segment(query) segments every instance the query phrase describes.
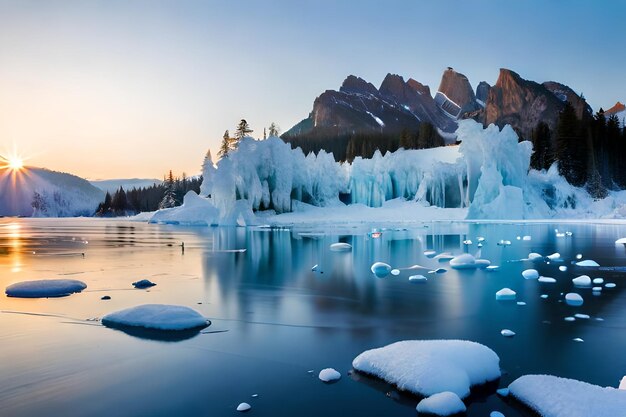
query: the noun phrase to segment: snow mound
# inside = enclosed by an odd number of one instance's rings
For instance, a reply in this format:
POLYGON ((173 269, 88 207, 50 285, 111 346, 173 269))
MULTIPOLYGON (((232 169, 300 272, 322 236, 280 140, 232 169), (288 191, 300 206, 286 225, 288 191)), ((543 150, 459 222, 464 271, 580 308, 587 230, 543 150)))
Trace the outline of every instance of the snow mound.
POLYGON ((159 210, 150 218, 149 223, 172 224, 203 226, 208 226, 220 224, 220 214, 218 209, 214 206, 210 200, 199 196, 193 191, 189 191, 184 197, 182 206, 159 210))
POLYGON ((516 292, 512 290, 509 288, 502 288, 502 289, 496 292, 496 300, 503 301, 515 300, 516 298, 516 292))
POLYGON ((375 262, 371 267, 371 272, 379 278, 383 278, 390 274, 391 270, 392 270, 391 266, 385 263, 381 262, 375 262))
POLYGON ((340 252, 344 252, 353 250, 351 245, 347 243, 340 242, 338 243, 334 243, 330 245, 330 249, 331 251, 340 252))
POLYGON ((158 330, 177 331, 204 328, 211 324, 207 319, 194 310, 183 306, 156 304, 147 304, 130 308, 105 315, 102 319, 102 324, 108 327, 139 327, 158 330))
POLYGON ((49 280, 42 280, 26 281, 13 284, 7 287, 5 291, 6 295, 10 297, 31 298, 60 297, 67 296, 73 293, 79 293, 88 286, 82 281, 67 279, 51 279, 49 280))
POLYGON ((602 278, 596 278, 592 280, 593 284, 599 285, 604 283, 604 279, 602 278))
POLYGON ((378 377, 399 388, 419 395, 428 396, 447 391, 453 392, 461 398, 467 397, 470 392, 470 387, 498 379, 500 377, 499 358, 496 353, 487 347, 475 342, 459 340, 410 340, 397 342, 380 348, 363 352, 354 359, 352 365, 357 370, 378 377))
POLYGON ((325 368, 319 372, 318 378, 322 381, 325 382, 331 382, 339 380, 341 378, 341 374, 333 368, 325 368))
POLYGON ((539 278, 539 274, 537 270, 533 269, 527 269, 522 272, 522 276, 526 279, 537 279, 539 278))
POLYGON ((466 406, 456 393, 447 391, 445 392, 437 393, 423 399, 417 404, 416 409, 419 413, 423 413, 441 416, 448 416, 464 412, 466 411, 466 406))
POLYGON ((512 382, 509 387, 510 394, 543 417, 626 417, 626 391, 608 387, 606 388, 576 380, 547 375, 525 375, 512 382))

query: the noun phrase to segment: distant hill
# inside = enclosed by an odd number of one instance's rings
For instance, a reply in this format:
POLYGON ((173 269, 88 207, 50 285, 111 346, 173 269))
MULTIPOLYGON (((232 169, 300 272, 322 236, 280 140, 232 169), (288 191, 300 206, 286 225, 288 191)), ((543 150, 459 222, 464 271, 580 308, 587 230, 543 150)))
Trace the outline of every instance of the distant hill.
POLYGON ((56 217, 89 216, 93 215, 99 203, 104 197, 104 192, 90 184, 87 180, 71 174, 48 170, 43 168, 27 167, 17 172, 9 168, 0 168, 0 189, 2 193, 0 200, 0 216, 29 216, 56 217), (32 206, 34 202, 37 209, 32 206))
POLYGON ((133 188, 146 188, 151 186, 155 184, 159 185, 164 181, 156 179, 145 179, 134 178, 130 179, 119 179, 97 180, 93 180, 89 181, 91 184, 105 192, 108 192, 112 194, 116 191, 121 187, 128 191, 133 188))

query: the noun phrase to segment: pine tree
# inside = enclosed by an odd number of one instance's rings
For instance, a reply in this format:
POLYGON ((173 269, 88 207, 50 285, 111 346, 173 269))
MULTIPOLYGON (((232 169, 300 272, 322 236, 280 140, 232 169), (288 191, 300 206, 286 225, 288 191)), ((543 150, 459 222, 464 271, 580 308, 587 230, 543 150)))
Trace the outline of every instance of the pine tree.
POLYGON ((122 186, 120 187, 113 196, 111 204, 111 209, 115 215, 124 215, 128 207, 128 203, 126 193, 122 186))
POLYGON ((272 122, 269 127, 269 131, 268 132, 270 137, 278 137, 280 133, 280 128, 273 122, 272 122))
POLYGON ((250 133, 253 132, 248 123, 245 119, 241 119, 235 130, 235 137, 232 144, 232 148, 235 149, 237 148, 240 141, 250 133))
POLYGON ((560 114, 557 129, 556 147, 555 151, 559 172, 567 181, 576 186, 581 186, 585 184, 587 177, 588 158, 589 160, 587 139, 581 133, 581 129, 573 107, 568 101, 560 114))
POLYGON ((533 153, 531 157, 531 168, 538 170, 548 169, 552 163, 554 158, 552 154, 551 143, 551 133, 548 125, 544 122, 539 122, 531 134, 531 138, 533 145, 533 153))
POLYGON ((176 206, 175 189, 175 181, 171 170, 170 169, 169 174, 164 183, 165 189, 164 195, 159 205, 159 209, 171 208, 176 206))
POLYGON ((230 151, 232 146, 232 140, 230 137, 229 131, 227 130, 226 130, 223 136, 223 137, 220 148, 218 152, 218 156, 220 159, 226 157, 230 151))
POLYGON ((263 133, 263 140, 266 140, 267 138, 267 132, 265 127, 264 126, 263 133))
POLYGON ((399 146, 402 148, 407 149, 411 149, 413 148, 412 143, 412 136, 408 129, 404 128, 401 133, 400 138, 399 146))

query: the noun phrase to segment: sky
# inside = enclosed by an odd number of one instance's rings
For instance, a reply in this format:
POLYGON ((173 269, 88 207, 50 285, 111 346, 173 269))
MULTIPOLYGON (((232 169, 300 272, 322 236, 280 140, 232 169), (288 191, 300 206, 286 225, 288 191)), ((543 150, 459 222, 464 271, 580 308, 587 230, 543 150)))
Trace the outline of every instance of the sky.
POLYGON ((538 81, 557 80, 583 93, 594 110, 626 100, 626 1, 527 0, 517 1, 484 0, 382 1, 303 0, 265 1, 113 0, 0 0, 0 156, 15 149, 30 165, 68 172, 90 179, 125 178, 161 178, 170 169, 176 174, 197 175, 208 148, 215 156, 225 129, 233 130, 242 117, 254 128, 253 136, 262 136, 263 127, 275 121, 284 132, 309 114, 316 96, 328 89, 337 89, 348 74, 358 75, 378 86, 389 72, 416 79, 436 90, 443 71, 448 65, 467 75, 474 88, 482 79, 494 85, 500 68, 511 68, 524 78, 538 81))

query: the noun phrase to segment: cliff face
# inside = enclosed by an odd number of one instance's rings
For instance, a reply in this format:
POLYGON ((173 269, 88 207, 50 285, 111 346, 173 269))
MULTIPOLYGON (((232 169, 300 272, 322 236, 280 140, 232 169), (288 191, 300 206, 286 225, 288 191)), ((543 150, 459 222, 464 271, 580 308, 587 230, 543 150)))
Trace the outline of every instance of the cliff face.
POLYGON ((541 84, 545 87, 559 99, 563 102, 569 101, 576 111, 577 117, 580 119, 592 115, 592 110, 586 101, 569 87, 560 83, 552 81, 548 81, 541 84))
POLYGON ((491 87, 487 82, 483 81, 481 81, 478 85, 476 89, 476 98, 482 102, 482 103, 486 103, 488 96, 489 91, 491 87))
POLYGON ((517 73, 507 69, 501 69, 497 82, 489 91, 484 114, 484 125, 493 123, 501 127, 509 123, 524 139, 530 138, 532 129, 541 121, 545 121, 552 130, 556 129, 559 113, 564 108, 564 102, 558 98, 547 88, 543 85, 535 82, 522 79, 517 73))
POLYGON ((469 81, 465 75, 457 72, 453 68, 449 68, 444 71, 438 91, 454 103, 459 107, 459 114, 470 112, 480 109, 481 107, 476 100, 476 97, 469 81))

